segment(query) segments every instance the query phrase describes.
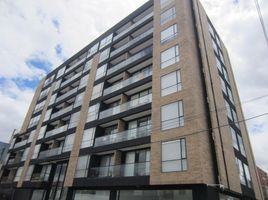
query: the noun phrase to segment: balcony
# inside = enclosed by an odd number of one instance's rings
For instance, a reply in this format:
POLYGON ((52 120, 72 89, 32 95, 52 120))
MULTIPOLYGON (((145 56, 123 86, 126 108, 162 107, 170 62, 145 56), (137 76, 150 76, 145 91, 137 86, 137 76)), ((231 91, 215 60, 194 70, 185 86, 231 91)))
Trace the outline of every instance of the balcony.
POLYGON ((143 33, 138 36, 124 45, 111 52, 110 57, 112 57, 125 49, 133 45, 137 42, 139 42, 139 41, 153 33, 153 28, 150 29, 143 33))
POLYGON ((67 107, 60 110, 56 112, 51 115, 51 119, 55 118, 64 114, 72 110, 73 106, 74 105, 71 105, 67 107))
POLYGON ((103 96, 114 92, 129 85, 139 81, 143 79, 152 75, 152 71, 151 70, 148 72, 143 72, 139 74, 136 76, 130 77, 130 78, 119 83, 110 87, 105 89, 103 93, 103 96))
POLYGON ((91 178, 119 177, 141 176, 148 176, 150 173, 150 161, 147 162, 133 163, 112 166, 98 167, 94 167, 89 169, 89 173, 88 177, 91 178))
POLYGON ((43 182, 48 181, 50 173, 49 175, 49 173, 45 174, 38 173, 34 174, 33 173, 31 180, 33 182, 43 182))
POLYGON ((74 80, 82 75, 82 72, 80 72, 76 74, 75 75, 68 79, 63 82, 62 81, 61 87, 65 86, 66 85, 74 80))
POLYGON ((26 145, 27 141, 28 140, 23 140, 23 141, 16 143, 15 144, 13 148, 15 149, 16 148, 26 145))
POLYGON ((66 73, 74 69, 83 62, 85 61, 85 57, 84 59, 82 59, 78 61, 74 64, 68 68, 66 69, 65 73, 66 73))
POLYGON ((48 157, 49 157, 61 154, 62 152, 62 147, 57 147, 59 148, 48 149, 50 150, 42 151, 40 152, 38 158, 41 159, 48 157))
POLYGON ((133 100, 115 107, 102 111, 99 115, 99 119, 102 119, 110 116, 115 115, 128 110, 139 107, 140 106, 150 103, 151 103, 152 99, 152 95, 150 94, 145 96, 144 96, 140 98, 136 99, 133 100))
POLYGON ((14 181, 12 179, 7 176, 3 176, 2 178, 1 176, 1 183, 8 184, 6 183, 11 183, 14 181))
POLYGON ((152 54, 152 47, 149 47, 145 49, 136 54, 135 55, 120 63, 107 70, 107 75, 112 74, 114 72, 119 70, 120 69, 121 69, 126 66, 148 55, 152 54))
POLYGON ((45 135, 45 138, 47 138, 51 136, 56 135, 63 132, 67 130, 68 126, 69 125, 65 125, 63 126, 62 126, 58 128, 54 129, 50 131, 47 131, 45 135))
POLYGON ((112 144, 124 141, 145 137, 151 135, 151 126, 149 125, 147 126, 140 127, 138 128, 132 129, 117 133, 105 136, 99 137, 95 139, 95 147, 112 144))
POLYGON ((73 94, 77 92, 78 88, 79 87, 77 87, 73 89, 60 96, 56 99, 56 103, 64 99, 73 94))
POLYGON ((120 38, 124 35, 126 34, 131 30, 137 27, 148 20, 149 19, 153 17, 153 12, 147 15, 143 18, 126 29, 117 35, 115 36, 113 40, 115 41, 120 38))

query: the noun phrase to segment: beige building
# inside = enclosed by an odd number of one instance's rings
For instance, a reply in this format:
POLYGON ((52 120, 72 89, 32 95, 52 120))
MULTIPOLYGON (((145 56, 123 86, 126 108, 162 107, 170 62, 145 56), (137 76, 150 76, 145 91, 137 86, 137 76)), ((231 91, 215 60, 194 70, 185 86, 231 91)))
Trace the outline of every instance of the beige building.
POLYGON ((11 138, 11 145, 4 169, 1 173, 0 199, 51 200, 65 199, 138 200, 206 200, 263 199, 254 159, 227 50, 198 0, 150 0, 50 73, 40 82, 20 131, 11 138))

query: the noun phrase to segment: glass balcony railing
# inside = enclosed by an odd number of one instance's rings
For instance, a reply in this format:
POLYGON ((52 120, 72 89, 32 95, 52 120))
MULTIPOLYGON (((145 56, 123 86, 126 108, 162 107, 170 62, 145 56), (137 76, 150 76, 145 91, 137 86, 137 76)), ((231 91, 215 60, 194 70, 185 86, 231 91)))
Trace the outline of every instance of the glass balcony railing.
POLYGON ((71 105, 67 107, 62 109, 57 112, 56 112, 51 115, 51 119, 55 118, 68 112, 72 110, 73 106, 74 105, 71 105))
POLYGON ((77 87, 73 89, 60 96, 56 99, 56 102, 58 102, 64 99, 73 94, 77 92, 78 88, 79 87, 77 87))
POLYGON ((45 138, 47 138, 51 136, 56 135, 63 132, 67 130, 68 126, 69 125, 65 125, 63 126, 62 126, 58 128, 54 129, 50 131, 47 131, 45 135, 45 138))
POLYGON ((36 182, 43 182, 48 181, 50 173, 49 175, 49 173, 43 174, 40 173, 36 173, 32 175, 31 180, 31 181, 36 182))
POLYGON ((113 40, 115 41, 119 38, 126 34, 131 30, 137 27, 144 22, 153 17, 153 12, 147 15, 143 18, 126 29, 117 35, 115 36, 113 40))
POLYGON ((107 75, 111 74, 116 71, 123 68, 124 67, 132 63, 133 62, 134 62, 145 56, 150 55, 152 52, 152 47, 149 47, 145 49, 136 54, 135 55, 120 63, 107 70, 107 75))
POLYGON ((140 128, 131 129, 121 132, 105 136, 99 137, 95 139, 95 147, 100 146, 112 144, 124 141, 140 138, 151 135, 151 125, 147 125, 149 126, 138 127, 140 128))
POLYGON ((15 158, 11 159, 9 159, 7 164, 10 165, 15 163, 15 158))
POLYGON ((70 78, 66 80, 63 82, 62 81, 61 87, 66 85, 67 84, 71 82, 82 75, 82 71, 76 74, 70 78))
POLYGON ((82 63, 83 61, 84 63, 85 59, 86 58, 82 59, 73 64, 73 65, 66 69, 65 73, 66 73, 72 70, 82 63))
POLYGON ((127 79, 117 84, 105 89, 103 93, 103 96, 111 93, 116 91, 129 85, 139 81, 143 79, 152 75, 152 71, 151 70, 149 71, 143 72, 139 74, 129 78, 130 79, 127 79))
POLYGON ((147 162, 133 163, 112 166, 98 167, 94 167, 89 169, 89 172, 88 177, 91 178, 119 177, 141 176, 148 176, 150 173, 150 161, 147 162))
POLYGON ((23 140, 23 141, 16 143, 15 144, 13 148, 17 148, 27 144, 27 140, 23 140))
POLYGON ((58 155, 62 153, 62 147, 57 147, 59 148, 55 148, 43 151, 40 152, 38 158, 40 159, 53 156, 58 155))
POLYGON ((150 29, 143 33, 138 36, 124 45, 111 52, 110 57, 111 57, 117 54, 130 46, 141 40, 149 35, 153 33, 153 28, 150 29))
POLYGON ((145 96, 144 96, 140 98, 132 100, 128 102, 103 111, 99 113, 99 119, 105 118, 122 112, 144 105, 148 103, 151 103, 152 99, 152 95, 150 94, 145 96))

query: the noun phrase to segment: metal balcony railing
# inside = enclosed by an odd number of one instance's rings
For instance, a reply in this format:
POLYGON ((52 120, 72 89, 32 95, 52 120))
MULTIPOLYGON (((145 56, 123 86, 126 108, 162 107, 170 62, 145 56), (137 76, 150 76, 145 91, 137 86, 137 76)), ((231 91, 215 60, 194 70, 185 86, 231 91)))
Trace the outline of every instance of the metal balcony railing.
POLYGON ((42 151, 40 152, 38 158, 40 159, 53 156, 58 155, 62 153, 62 147, 57 147, 59 148, 48 149, 50 150, 42 151))

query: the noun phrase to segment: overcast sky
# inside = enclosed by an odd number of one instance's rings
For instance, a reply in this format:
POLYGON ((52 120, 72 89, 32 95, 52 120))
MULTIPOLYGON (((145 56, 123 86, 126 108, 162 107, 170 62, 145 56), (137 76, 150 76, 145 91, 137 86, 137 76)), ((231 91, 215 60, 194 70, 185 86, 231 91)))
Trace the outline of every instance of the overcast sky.
MULTIPOLYGON (((22 0, 18 1, 0 0, 0 124, 0 140, 7 142, 14 128, 20 128, 38 82, 45 74, 55 68, 65 60, 74 54, 137 8, 147 1, 145 0, 60 0, 55 1, 49 0, 22 0)), ((268 80, 267 76, 268 58, 268 51, 254 4, 254 0, 201 0, 209 16, 225 44, 229 52, 246 119, 267 112, 268 98, 262 98, 258 100, 246 102, 254 98, 268 94, 268 80)), ((268 144, 268 117, 261 117, 247 122, 251 140, 257 164, 268 171, 268 144)), ((268 26, 268 0, 259 0, 266 26, 268 26)))

